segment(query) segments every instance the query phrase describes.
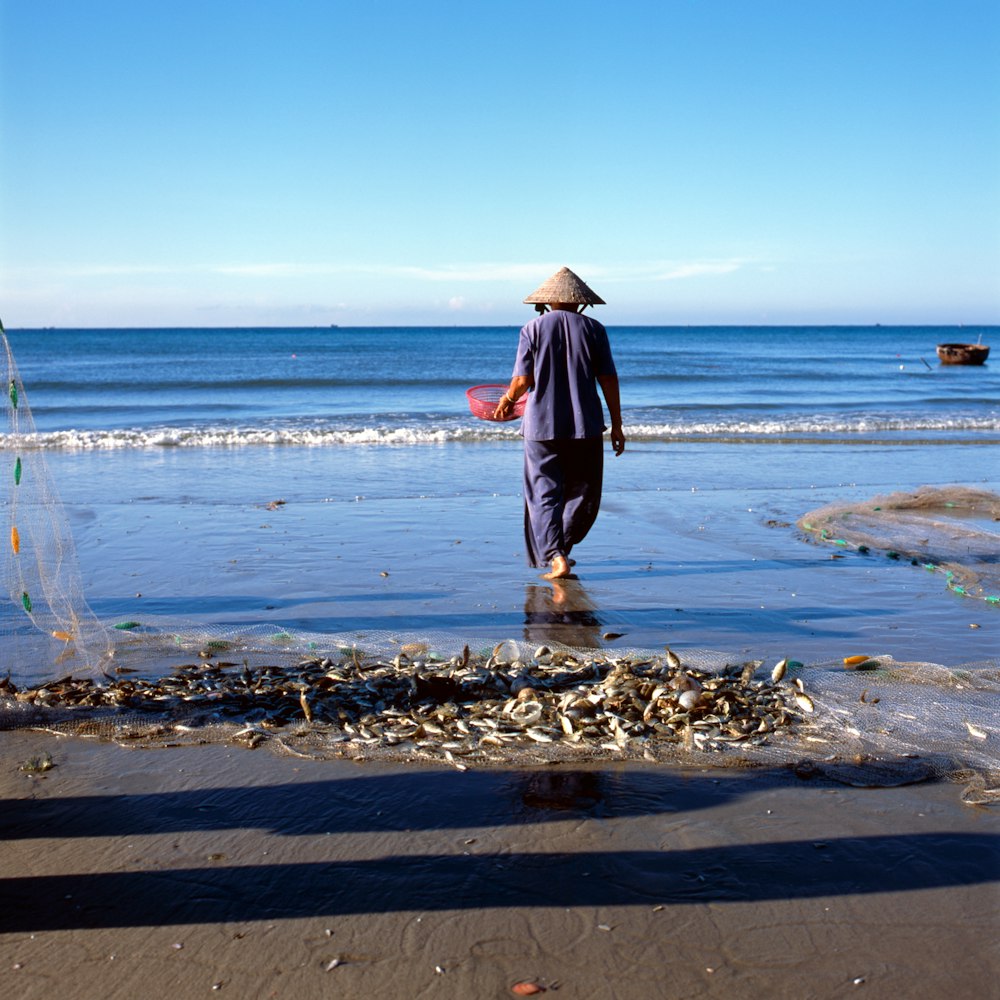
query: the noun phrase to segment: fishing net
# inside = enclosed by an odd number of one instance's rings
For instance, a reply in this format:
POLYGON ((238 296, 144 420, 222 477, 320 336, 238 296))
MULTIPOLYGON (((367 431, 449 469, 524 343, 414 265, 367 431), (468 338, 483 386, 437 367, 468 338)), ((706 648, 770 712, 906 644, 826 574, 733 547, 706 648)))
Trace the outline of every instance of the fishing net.
POLYGON ((36 432, 28 402, 2 323, 0 329, 7 366, 7 430, 2 455, 8 487, 6 494, 7 520, 4 571, 9 603, 0 619, 0 632, 6 669, 13 671, 24 656, 41 656, 55 661, 72 660, 83 669, 96 665, 109 649, 107 631, 89 609, 83 592, 71 531, 41 452, 34 447, 36 432))
POLYGON ((807 514, 798 521, 799 527, 821 542, 865 554, 879 554, 889 559, 908 562, 940 576, 947 587, 957 594, 980 599, 992 605, 1000 605, 1000 496, 991 492, 956 485, 941 487, 926 487, 914 493, 899 492, 865 501, 833 503, 807 514))
MULTIPOLYGON (((0 729, 26 726, 61 734, 110 739, 134 748, 221 741, 306 757, 446 762, 457 768, 516 763, 640 760, 727 767, 788 766, 804 779, 820 776, 861 786, 885 786, 945 777, 962 779, 968 803, 1000 799, 1000 661, 953 666, 898 662, 883 654, 858 662, 768 663, 711 650, 604 649, 538 641, 538 628, 529 620, 521 637, 472 643, 447 631, 407 636, 386 631, 311 633, 268 625, 236 626, 172 619, 100 622, 85 602, 68 523, 51 482, 7 339, 0 326, 8 367, 8 431, 0 441, 0 458, 8 468, 5 503, 9 529, 5 568, 8 590, 0 625, 6 679, 0 680, 0 729), (47 679, 25 684, 24 675, 47 679)), ((952 588, 995 604, 996 542, 991 553, 987 525, 1000 509, 1000 497, 955 488, 870 504, 825 508, 806 517, 801 527, 827 542, 933 564, 952 588)))

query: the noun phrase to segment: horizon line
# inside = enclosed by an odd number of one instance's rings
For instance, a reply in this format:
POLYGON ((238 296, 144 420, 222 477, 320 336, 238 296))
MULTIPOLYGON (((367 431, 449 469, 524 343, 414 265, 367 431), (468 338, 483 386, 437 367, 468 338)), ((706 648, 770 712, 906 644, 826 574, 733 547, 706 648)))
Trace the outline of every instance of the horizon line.
MULTIPOLYGON (((522 322, 486 324, 440 324, 419 323, 413 324, 383 323, 357 324, 293 324, 205 325, 186 324, 182 325, 129 325, 119 326, 79 325, 59 326, 55 325, 0 327, 7 332, 19 331, 23 332, 91 330, 142 331, 173 330, 345 330, 386 329, 498 329, 521 328, 522 322)), ((864 322, 791 323, 787 322, 631 323, 602 324, 609 328, 672 329, 712 329, 745 327, 779 329, 816 329, 849 328, 857 329, 940 328, 958 329, 975 328, 1000 329, 1000 322, 917 322, 864 322)))

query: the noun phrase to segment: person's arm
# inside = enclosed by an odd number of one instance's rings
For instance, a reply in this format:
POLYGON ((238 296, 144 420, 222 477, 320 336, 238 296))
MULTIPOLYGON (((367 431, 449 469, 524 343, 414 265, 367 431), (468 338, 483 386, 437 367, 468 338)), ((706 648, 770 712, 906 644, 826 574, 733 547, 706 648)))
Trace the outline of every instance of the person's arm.
POLYGON ((616 375, 598 376, 598 380, 607 405, 611 421, 611 441, 615 455, 621 455, 625 448, 626 439, 623 431, 620 400, 619 382, 616 375))
POLYGON ((506 419, 513 408, 515 401, 529 391, 534 385, 534 379, 530 376, 513 376, 507 390, 494 411, 494 419, 501 420, 506 419))

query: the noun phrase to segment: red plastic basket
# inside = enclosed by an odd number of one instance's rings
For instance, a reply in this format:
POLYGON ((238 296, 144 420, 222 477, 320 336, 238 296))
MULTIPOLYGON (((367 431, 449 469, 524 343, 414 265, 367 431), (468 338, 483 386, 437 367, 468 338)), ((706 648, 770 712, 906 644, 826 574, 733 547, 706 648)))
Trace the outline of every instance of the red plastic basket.
MULTIPOLYGON (((501 398, 507 390, 508 386, 501 384, 486 384, 472 387, 467 390, 466 394, 470 410, 473 415, 480 419, 492 421, 496 419, 493 414, 501 398)), ((510 414, 505 420, 513 420, 523 415, 527 400, 527 396, 522 396, 516 402, 510 414)))

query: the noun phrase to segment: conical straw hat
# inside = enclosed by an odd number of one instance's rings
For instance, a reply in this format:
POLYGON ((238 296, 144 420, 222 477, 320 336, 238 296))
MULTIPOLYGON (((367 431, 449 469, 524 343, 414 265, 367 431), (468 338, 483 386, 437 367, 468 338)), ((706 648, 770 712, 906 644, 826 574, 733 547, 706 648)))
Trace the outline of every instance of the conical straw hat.
POLYGON ((552 304, 559 303, 593 305, 606 303, 588 287, 586 283, 567 267, 563 267, 546 281, 523 301, 529 304, 552 304))

